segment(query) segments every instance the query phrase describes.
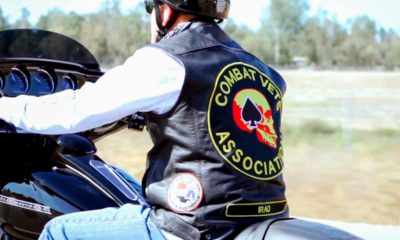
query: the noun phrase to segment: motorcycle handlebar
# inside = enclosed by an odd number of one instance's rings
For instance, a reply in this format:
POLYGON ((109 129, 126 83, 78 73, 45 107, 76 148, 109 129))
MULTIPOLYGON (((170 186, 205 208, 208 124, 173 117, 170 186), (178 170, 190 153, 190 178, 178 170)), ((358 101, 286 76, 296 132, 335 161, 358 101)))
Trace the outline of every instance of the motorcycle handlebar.
MULTIPOLYGON (((95 142, 108 135, 116 132, 126 128, 134 130, 141 131, 144 129, 145 121, 143 116, 138 113, 132 115, 124 118, 118 121, 96 128, 85 131, 77 134, 81 135, 95 142)), ((0 120, 0 134, 33 134, 33 133, 16 127, 12 124, 1 119, 0 120)))

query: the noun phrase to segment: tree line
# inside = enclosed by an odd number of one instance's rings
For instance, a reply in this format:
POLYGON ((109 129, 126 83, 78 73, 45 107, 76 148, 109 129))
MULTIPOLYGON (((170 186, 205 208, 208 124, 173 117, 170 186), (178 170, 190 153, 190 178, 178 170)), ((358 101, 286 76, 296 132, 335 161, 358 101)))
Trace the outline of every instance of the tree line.
MULTIPOLYGON (((400 68, 400 35, 391 29, 387 29, 377 25, 375 21, 367 16, 356 16, 344 25, 339 23, 326 12, 319 12, 314 15, 308 14, 309 5, 307 0, 270 0, 270 4, 264 9, 260 28, 254 29, 247 26, 237 24, 232 18, 220 24, 229 34, 245 48, 267 63, 282 67, 295 67, 299 64, 322 69, 333 68, 341 69, 345 68, 368 69, 372 68, 377 69, 392 70, 400 68)), ((145 13, 143 5, 139 4, 128 13, 122 13, 120 6, 120 0, 105 0, 98 12, 80 15, 74 12, 67 13, 57 9, 50 10, 46 15, 42 15, 36 24, 32 24, 28 21, 30 13, 28 9, 22 8, 20 18, 13 23, 9 22, 0 6, 0 30, 14 28, 38 28, 58 32, 78 40, 90 50, 102 64, 112 65, 121 63, 137 49, 149 43, 150 29, 149 16, 145 13)))

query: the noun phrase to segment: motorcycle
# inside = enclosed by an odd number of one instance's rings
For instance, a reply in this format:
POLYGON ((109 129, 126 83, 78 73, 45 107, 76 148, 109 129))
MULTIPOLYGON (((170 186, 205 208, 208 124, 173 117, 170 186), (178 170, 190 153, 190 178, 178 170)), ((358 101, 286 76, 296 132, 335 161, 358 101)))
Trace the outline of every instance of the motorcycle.
MULTIPOLYGON (((108 135, 125 128, 142 130, 145 122, 140 115, 135 114, 111 124, 76 134, 54 135, 44 135, 28 133, 0 120, 0 149, 1 153, 0 186, 0 239, 19 239, 24 240, 37 239, 45 224, 50 220, 58 216, 74 212, 92 210, 110 207, 119 207, 127 203, 148 205, 130 176, 122 170, 109 164, 96 155, 95 142, 108 135)), ((55 32, 33 29, 14 29, 0 32, 0 90, 3 96, 14 97, 22 94, 39 96, 81 87, 87 82, 94 82, 103 74, 97 61, 87 48, 75 40, 55 32)), ((298 219, 288 219, 280 221, 270 221, 251 226, 240 234, 236 239, 318 239, 314 233, 314 238, 305 238, 307 232, 324 229, 333 237, 344 236, 347 240, 351 234, 331 227, 298 219)), ((327 235, 322 235, 328 240, 327 235)))

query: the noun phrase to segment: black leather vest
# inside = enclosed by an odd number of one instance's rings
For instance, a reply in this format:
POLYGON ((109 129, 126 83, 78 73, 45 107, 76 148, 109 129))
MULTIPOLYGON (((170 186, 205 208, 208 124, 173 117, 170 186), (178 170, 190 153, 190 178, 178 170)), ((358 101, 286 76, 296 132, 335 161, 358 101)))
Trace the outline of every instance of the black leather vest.
POLYGON ((285 187, 282 175, 283 161, 282 137, 280 131, 282 107, 282 99, 285 89, 285 82, 278 73, 244 50, 214 23, 200 23, 196 22, 188 29, 155 45, 183 62, 186 72, 184 87, 177 103, 173 109, 164 115, 144 114, 147 122, 147 127, 154 145, 148 156, 148 169, 144 177, 145 196, 153 208, 151 216, 159 227, 185 239, 229 239, 250 224, 268 219, 288 216, 288 210, 285 194, 285 187))

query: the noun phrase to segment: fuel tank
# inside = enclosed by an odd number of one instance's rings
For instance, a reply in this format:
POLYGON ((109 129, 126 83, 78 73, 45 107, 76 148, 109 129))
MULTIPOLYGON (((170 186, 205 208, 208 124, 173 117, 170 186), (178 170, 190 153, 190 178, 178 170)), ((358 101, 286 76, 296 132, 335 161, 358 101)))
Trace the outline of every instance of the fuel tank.
POLYGON ((84 165, 89 165, 89 161, 102 162, 93 155, 95 148, 90 146, 90 142, 81 137, 74 136, 64 137, 56 141, 49 141, 47 137, 31 134, 8 134, 0 136, 0 145, 3 156, 1 160, 0 181, 0 223, 4 232, 17 239, 36 239, 47 222, 57 216, 78 211, 91 210, 109 207, 118 206, 118 203, 105 193, 93 182, 79 175, 75 169, 80 169, 67 162, 72 161, 79 162, 84 165))
POLYGON ((12 230, 28 236, 38 236, 46 223, 53 218, 57 216, 78 211, 98 209, 118 205, 81 178, 65 172, 54 171, 43 169, 42 171, 38 170, 21 179, 8 179, 7 183, 3 183, 0 195, 0 221, 2 225, 8 225, 9 234, 14 232, 12 230))

